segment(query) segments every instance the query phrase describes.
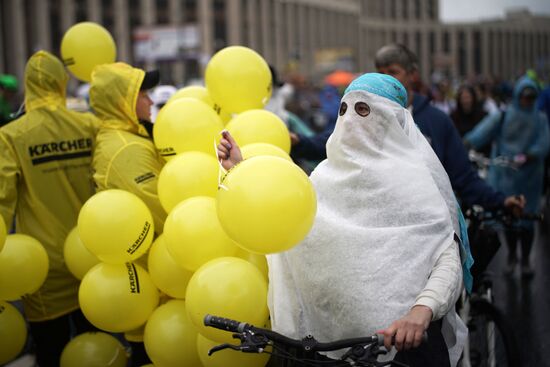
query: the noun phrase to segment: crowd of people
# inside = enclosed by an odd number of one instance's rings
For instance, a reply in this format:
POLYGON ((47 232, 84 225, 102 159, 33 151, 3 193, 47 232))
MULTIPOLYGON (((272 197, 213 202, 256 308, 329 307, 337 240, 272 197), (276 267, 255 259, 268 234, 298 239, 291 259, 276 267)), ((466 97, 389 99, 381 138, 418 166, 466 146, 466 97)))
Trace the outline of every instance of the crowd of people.
MULTIPOLYGON (((513 84, 481 82, 466 83, 453 90, 444 79, 427 88, 418 84, 418 58, 404 45, 392 44, 382 47, 375 55, 376 72, 360 76, 348 86, 324 85, 314 90, 302 77, 292 76, 282 82, 273 68, 273 95, 266 108, 278 115, 287 125, 292 146, 291 156, 311 177, 318 194, 319 210, 313 230, 303 243, 289 252, 268 257, 273 295, 270 307, 273 328, 296 338, 309 331, 326 339, 343 338, 351 331, 362 332, 364 324, 383 333, 388 350, 393 336, 399 353, 391 356, 412 366, 456 366, 466 331, 453 308, 462 288, 472 289, 470 269, 473 263, 460 207, 480 206, 485 208, 537 213, 545 187, 545 160, 550 149, 550 88, 542 90, 540 82, 527 74, 513 84), (512 163, 508 166, 490 166, 487 182, 481 178, 467 156, 470 148, 494 157, 506 157, 512 163), (410 350, 419 346, 424 330, 431 334, 428 346, 410 350), (379 294, 374 303, 366 302, 372 292, 379 294), (368 263, 367 270, 359 276, 357 270, 368 263), (348 291, 363 297, 349 297, 348 291), (335 250, 346 256, 333 256, 335 250)), ((124 189, 139 196, 152 212, 156 228, 162 229, 166 215, 157 196, 157 180, 164 163, 153 143, 154 116, 177 89, 159 85, 159 72, 147 72, 120 62, 95 68, 87 97, 91 113, 74 112, 66 107, 67 72, 56 57, 42 50, 30 57, 24 74, 24 110, 12 104, 19 86, 15 78, 5 75, 0 76, 0 212, 8 228, 36 237, 48 251, 51 270, 41 290, 23 299, 25 311, 35 345, 38 366, 57 366, 62 349, 73 333, 94 330, 78 309, 78 283, 63 263, 63 241, 74 226, 81 206, 94 192, 109 189, 124 189)), ((529 278, 535 274, 529 260, 535 232, 532 222, 519 221, 519 230, 507 231, 508 257, 507 273, 513 274, 519 263, 522 277, 529 278)), ((227 170, 242 160, 238 145, 226 132, 217 151, 227 170)), ((148 362, 141 343, 130 340, 134 353, 133 365, 138 366, 148 362)))

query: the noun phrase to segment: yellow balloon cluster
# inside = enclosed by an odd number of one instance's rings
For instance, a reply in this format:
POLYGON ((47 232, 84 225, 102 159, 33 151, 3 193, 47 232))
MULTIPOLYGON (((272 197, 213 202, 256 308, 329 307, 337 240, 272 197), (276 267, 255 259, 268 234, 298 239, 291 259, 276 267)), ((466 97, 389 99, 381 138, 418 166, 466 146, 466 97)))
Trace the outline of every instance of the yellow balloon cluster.
POLYGON ((155 365, 166 367, 201 366, 196 347, 197 331, 187 316, 185 302, 180 300, 172 300, 157 308, 153 313, 146 324, 144 336, 144 342, 146 351, 149 357, 155 365))
POLYGON ((42 285, 47 277, 49 266, 49 261, 48 256, 42 244, 35 239, 27 235, 21 234, 13 234, 7 236, 3 250, 0 253, 0 300, 14 301, 27 294, 31 294, 38 290, 42 285))
POLYGON ((219 190, 217 198, 217 208, 219 220, 227 234, 240 246, 253 253, 268 254, 287 250, 299 243, 309 231, 313 223, 316 211, 316 195, 308 176, 298 166, 281 158, 270 156, 259 156, 244 161, 238 165, 227 174, 223 183, 225 189, 219 190))
POLYGON ((290 137, 287 127, 281 119, 271 112, 264 110, 250 110, 240 114, 235 117, 228 123, 226 128, 231 134, 240 146, 244 146, 255 143, 268 143, 278 147, 288 154, 291 146, 290 137))
POLYGON ((108 31, 99 24, 91 22, 82 22, 73 26, 65 33, 61 42, 61 55, 64 63, 75 77, 85 82, 91 82, 91 74, 95 66, 108 63, 114 63, 116 56, 116 48, 114 40, 108 31))
POLYGON ((158 195, 161 203, 166 212, 170 212, 175 206, 186 199, 196 196, 205 196, 216 197, 218 186, 219 164, 213 156, 201 152, 193 151, 179 154, 164 166, 159 176, 158 183, 158 195))
POLYGON ((76 366, 83 367, 95 367, 99 366, 112 367, 125 367, 127 364, 127 359, 126 352, 122 344, 115 338, 107 333, 99 332, 87 332, 79 335, 72 339, 65 347, 62 353, 60 361, 60 367, 72 367, 76 366))
POLYGON ((4 365, 5 363, 9 362, 19 355, 25 344, 27 336, 27 330, 25 321, 19 311, 15 307, 8 303, 0 300, 0 365, 4 365))
POLYGON ((152 242, 154 235, 154 225, 151 213, 145 203, 135 195, 127 191, 119 190, 105 190, 96 194, 86 201, 79 214, 78 221, 78 230, 80 237, 86 248, 105 263, 119 264, 134 260, 145 254, 152 242))
POLYGON ((82 242, 78 233, 77 226, 72 230, 71 230, 65 241, 64 248, 64 256, 67 267, 72 274, 78 279, 82 279, 89 270, 100 262, 98 258, 89 251, 82 242))
POLYGON ((220 224, 216 212, 216 199, 209 197, 200 196, 188 199, 177 206, 168 216, 165 223, 164 232, 168 250, 173 257, 177 264, 190 271, 194 271, 208 261, 221 256, 233 256, 237 251, 237 246, 227 235, 220 224))
POLYGON ((148 273, 138 265, 131 263, 113 265, 102 263, 93 268, 84 276, 79 289, 79 302, 83 313, 92 324, 101 329, 111 332, 122 332, 136 329, 145 323, 159 302, 159 294, 148 273))
POLYGON ((238 113, 252 109, 263 108, 271 96, 272 90, 272 79, 269 67, 265 60, 253 50, 242 46, 231 46, 221 50, 214 55, 207 65, 205 73, 205 80, 206 86, 213 100, 222 110, 232 113, 238 113))
POLYGON ((210 261, 197 270, 189 282, 186 295, 186 304, 188 315, 200 334, 212 340, 223 342, 232 342, 232 334, 221 330, 204 326, 203 319, 206 314, 218 315, 237 320, 242 320, 255 325, 263 325, 268 318, 267 299, 267 283, 264 277, 256 267, 243 259, 232 257, 222 257, 210 261))
POLYGON ((200 100, 193 98, 180 98, 164 106, 159 113, 156 120, 153 132, 155 144, 161 155, 168 160, 174 157, 176 154, 191 151, 200 151, 215 156, 215 146, 220 140, 220 132, 223 128, 223 123, 214 110, 209 106, 200 100))

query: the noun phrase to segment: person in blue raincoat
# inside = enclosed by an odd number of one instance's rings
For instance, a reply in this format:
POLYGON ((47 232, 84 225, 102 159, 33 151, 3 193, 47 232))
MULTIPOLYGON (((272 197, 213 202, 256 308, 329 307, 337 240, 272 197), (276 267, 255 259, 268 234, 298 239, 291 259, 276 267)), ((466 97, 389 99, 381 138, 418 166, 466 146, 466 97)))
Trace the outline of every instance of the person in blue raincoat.
MULTIPOLYGON (((486 144, 492 143, 492 158, 499 156, 506 157, 517 163, 520 167, 513 167, 491 166, 489 170, 488 181, 496 189, 508 195, 524 195, 526 199, 525 213, 536 213, 539 209, 539 203, 543 188, 544 160, 550 148, 550 139, 548 123, 545 115, 536 109, 535 102, 539 93, 537 85, 529 77, 523 77, 516 84, 514 90, 513 101, 504 112, 490 115, 480 122, 475 129, 465 136, 465 142, 473 147, 478 148, 486 144)), ((534 223, 529 221, 521 221, 518 228, 508 229, 506 233, 507 241, 509 247, 507 272, 513 272, 517 263, 517 243, 521 242, 521 268, 523 276, 530 276, 534 274, 529 264, 529 257, 534 237, 534 223)))

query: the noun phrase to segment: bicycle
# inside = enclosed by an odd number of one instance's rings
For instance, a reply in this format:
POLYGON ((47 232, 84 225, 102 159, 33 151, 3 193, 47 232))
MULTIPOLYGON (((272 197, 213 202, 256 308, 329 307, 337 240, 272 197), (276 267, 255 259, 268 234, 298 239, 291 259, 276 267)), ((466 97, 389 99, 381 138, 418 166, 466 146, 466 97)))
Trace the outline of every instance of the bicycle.
POLYGON ((471 270, 474 277, 474 285, 472 293, 468 298, 464 293, 460 305, 459 315, 467 323, 469 335, 461 361, 461 367, 476 367, 517 366, 521 365, 519 353, 513 333, 502 313, 493 303, 493 298, 491 274, 487 270, 488 265, 497 252, 501 245, 497 233, 486 224, 497 221, 510 228, 514 222, 520 219, 527 220, 541 220, 542 216, 538 214, 524 214, 517 218, 503 211, 489 212, 475 206, 465 212, 466 219, 470 222, 469 233, 475 263, 471 270))
MULTIPOLYGON (((488 167, 491 166, 505 167, 514 170, 518 170, 525 161, 523 160, 522 161, 522 156, 512 157, 499 156, 491 158, 487 157, 481 153, 474 150, 469 150, 468 155, 470 161, 476 168, 478 173, 481 178, 486 179, 488 174, 488 167)), ((525 158, 523 155, 524 160, 525 158)))
MULTIPOLYGON (((213 347, 207 354, 211 355, 221 350, 228 349, 248 353, 270 353, 291 362, 297 362, 304 366, 312 366, 343 367, 347 366, 366 367, 374 367, 393 366, 408 367, 404 364, 396 361, 377 362, 378 356, 386 354, 386 350, 381 348, 384 340, 381 335, 373 335, 365 337, 347 339, 326 343, 318 342, 311 334, 300 340, 295 340, 270 330, 255 327, 246 323, 210 315, 206 315, 204 319, 204 325, 235 333, 233 337, 240 340, 240 345, 234 345, 227 343, 213 347), (323 356, 318 352, 327 352, 347 349, 340 359, 332 359, 323 356), (294 349, 295 353, 288 352, 286 348, 294 349)), ((427 340, 427 334, 424 334, 423 340, 427 340)))

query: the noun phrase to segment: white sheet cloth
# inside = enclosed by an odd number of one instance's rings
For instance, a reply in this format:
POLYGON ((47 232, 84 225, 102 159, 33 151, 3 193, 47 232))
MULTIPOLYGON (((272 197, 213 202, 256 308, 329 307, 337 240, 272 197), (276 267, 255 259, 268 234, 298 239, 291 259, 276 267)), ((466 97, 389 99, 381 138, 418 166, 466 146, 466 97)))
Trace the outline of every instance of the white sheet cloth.
MULTIPOLYGON (((389 99, 364 91, 353 91, 346 94, 342 100, 348 107, 346 113, 339 117, 335 130, 327 144, 327 157, 310 176, 318 195, 318 212, 312 230, 303 242, 289 251, 268 256, 270 284, 269 303, 273 330, 298 339, 312 333, 320 342, 370 335, 389 326, 392 322, 406 315, 424 290, 438 259, 454 241, 455 233, 459 233, 455 202, 447 175, 407 110, 389 99), (370 107, 370 114, 365 118, 356 113, 354 107, 357 102, 366 102, 370 107)), ((466 334, 465 327, 452 309, 446 315, 443 328, 453 367, 458 360, 466 334)), ((447 292, 447 297, 453 297, 455 292, 447 292)))

